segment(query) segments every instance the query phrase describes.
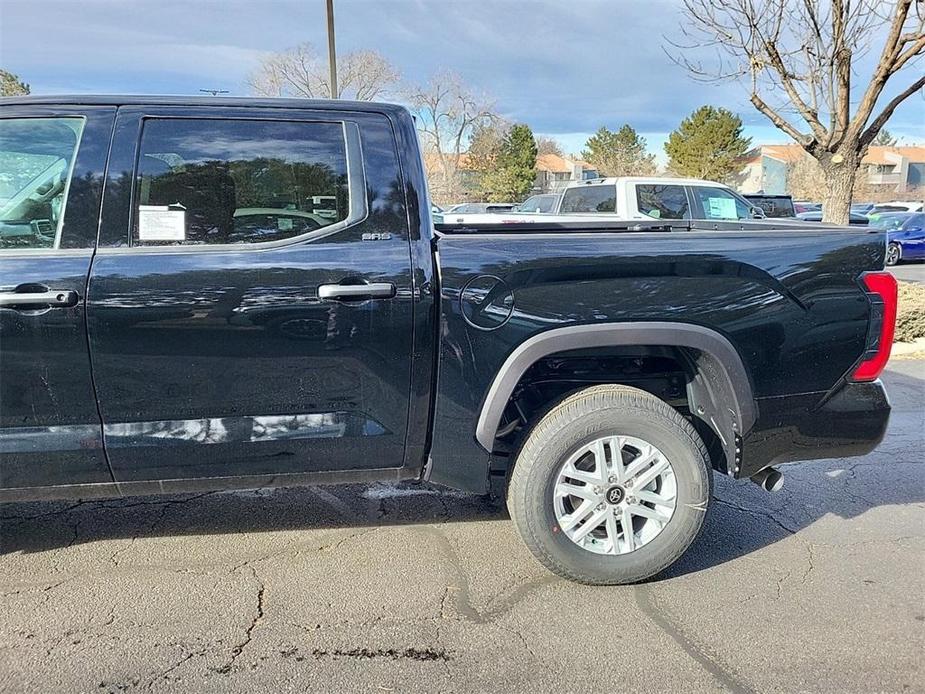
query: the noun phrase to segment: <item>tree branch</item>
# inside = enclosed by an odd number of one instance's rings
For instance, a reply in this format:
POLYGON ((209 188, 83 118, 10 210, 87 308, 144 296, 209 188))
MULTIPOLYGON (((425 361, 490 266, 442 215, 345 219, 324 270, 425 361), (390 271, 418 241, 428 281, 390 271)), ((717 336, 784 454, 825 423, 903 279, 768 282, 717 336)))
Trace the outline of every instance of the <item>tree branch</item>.
POLYGON ((921 76, 902 92, 894 97, 884 108, 882 112, 874 119, 861 136, 859 141, 860 149, 869 145, 889 119, 900 103, 913 94, 921 89, 925 88, 925 76, 921 76))
POLYGON ((895 13, 885 45, 871 81, 860 102, 854 117, 849 127, 855 133, 859 133, 867 122, 885 85, 888 78, 892 73, 892 69, 899 56, 899 51, 901 47, 902 32, 912 0, 897 0, 895 13))
POLYGON ((809 137, 801 133, 791 124, 766 103, 758 94, 753 92, 750 98, 751 103, 777 127, 805 147, 807 146, 809 137))

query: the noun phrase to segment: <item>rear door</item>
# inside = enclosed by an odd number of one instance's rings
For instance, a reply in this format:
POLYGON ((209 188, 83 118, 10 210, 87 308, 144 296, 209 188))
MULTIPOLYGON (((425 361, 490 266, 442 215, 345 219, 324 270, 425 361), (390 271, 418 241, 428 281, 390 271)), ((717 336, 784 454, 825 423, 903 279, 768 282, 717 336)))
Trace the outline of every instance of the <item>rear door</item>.
POLYGON ((634 201, 637 211, 643 215, 656 219, 664 219, 679 220, 691 218, 691 206, 688 194, 684 186, 675 184, 632 184, 635 191, 634 201))
POLYGON ((9 489, 113 482, 103 451, 100 424, 91 378, 85 319, 86 282, 98 228, 101 191, 115 108, 79 108, 19 105, 4 106, 0 122, 0 488, 9 489))
POLYGON ((413 297, 405 197, 391 124, 385 115, 244 108, 131 107, 119 110, 99 249, 90 277, 89 332, 107 451, 118 483, 198 478, 275 476, 283 484, 286 475, 364 473, 403 466, 411 370, 413 297))

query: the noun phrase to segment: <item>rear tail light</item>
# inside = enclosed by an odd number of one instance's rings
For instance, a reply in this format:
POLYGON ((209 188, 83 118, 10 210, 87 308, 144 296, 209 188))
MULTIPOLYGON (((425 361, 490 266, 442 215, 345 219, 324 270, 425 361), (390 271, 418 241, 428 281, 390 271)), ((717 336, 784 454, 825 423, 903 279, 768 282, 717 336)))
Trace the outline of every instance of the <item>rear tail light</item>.
POLYGON ((870 272, 862 275, 861 280, 871 304, 871 320, 866 351, 851 375, 850 380, 858 382, 875 380, 882 372, 889 358, 894 335, 897 310, 897 283, 895 277, 887 272, 870 272))

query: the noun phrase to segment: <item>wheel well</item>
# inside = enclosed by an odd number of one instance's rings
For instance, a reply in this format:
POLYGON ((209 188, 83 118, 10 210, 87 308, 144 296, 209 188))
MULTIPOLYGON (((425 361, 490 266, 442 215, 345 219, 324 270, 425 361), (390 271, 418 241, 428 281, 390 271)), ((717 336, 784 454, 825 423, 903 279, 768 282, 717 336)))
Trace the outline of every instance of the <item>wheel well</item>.
POLYGON ((670 405, 691 422, 702 438, 709 451, 713 468, 726 472, 727 462, 722 441, 710 423, 692 411, 692 400, 696 402, 696 385, 699 381, 697 365, 701 355, 696 349, 673 346, 625 346, 621 345, 570 350, 549 354, 535 361, 522 375, 508 398, 496 435, 492 452, 492 471, 494 475, 505 475, 509 466, 510 458, 519 446, 522 436, 553 406, 574 391, 596 384, 617 384, 635 387, 652 394, 670 405))

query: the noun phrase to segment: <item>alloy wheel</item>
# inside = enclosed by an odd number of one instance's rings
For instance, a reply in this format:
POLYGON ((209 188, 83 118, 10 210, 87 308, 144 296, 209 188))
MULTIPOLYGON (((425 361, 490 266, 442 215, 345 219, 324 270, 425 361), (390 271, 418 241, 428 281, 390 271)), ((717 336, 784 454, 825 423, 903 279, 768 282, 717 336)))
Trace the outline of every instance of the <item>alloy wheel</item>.
POLYGON ((557 474, 553 495, 555 517, 562 532, 574 543, 583 549, 600 554, 617 555, 630 553, 652 541, 671 520, 676 505, 677 484, 671 463, 657 447, 641 439, 627 436, 613 435, 599 438, 583 446, 565 461, 557 474))

